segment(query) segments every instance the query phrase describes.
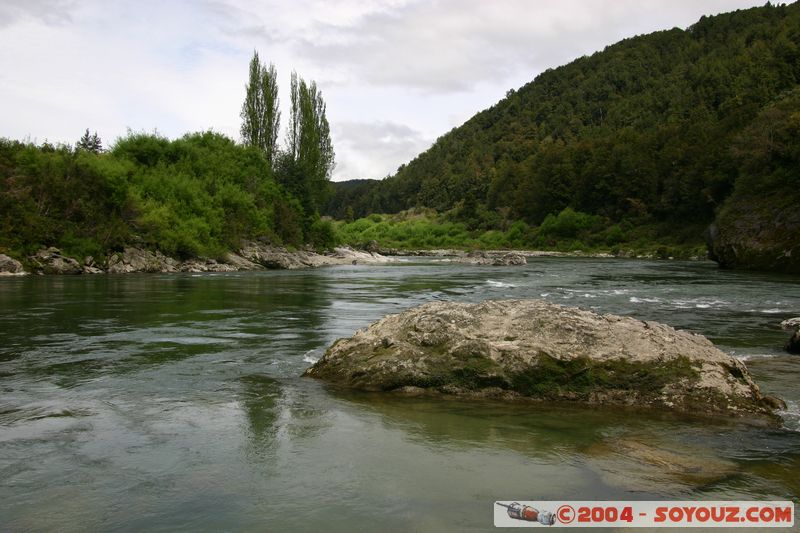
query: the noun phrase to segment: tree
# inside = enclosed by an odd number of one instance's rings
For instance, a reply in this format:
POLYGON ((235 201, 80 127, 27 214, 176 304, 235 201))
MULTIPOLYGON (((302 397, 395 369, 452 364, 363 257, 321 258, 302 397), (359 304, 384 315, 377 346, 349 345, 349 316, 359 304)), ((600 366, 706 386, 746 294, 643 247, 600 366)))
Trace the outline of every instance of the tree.
POLYGON ((278 177, 286 187, 300 198, 308 212, 317 212, 326 198, 328 191, 328 181, 334 166, 335 155, 331 141, 329 124, 326 117, 326 105, 315 82, 307 83, 293 71, 291 78, 290 96, 291 108, 289 127, 287 134, 287 153, 278 177))
POLYGON ((96 131, 91 135, 87 127, 84 134, 80 139, 76 145, 77 149, 89 151, 97 154, 102 151, 102 143, 96 131))
POLYGON ((260 62, 258 54, 255 50, 250 63, 248 82, 246 86, 246 94, 240 115, 242 119, 241 134, 245 144, 260 149, 264 154, 271 168, 275 161, 277 153, 277 141, 280 119, 277 77, 275 66, 271 62, 268 67, 260 62))

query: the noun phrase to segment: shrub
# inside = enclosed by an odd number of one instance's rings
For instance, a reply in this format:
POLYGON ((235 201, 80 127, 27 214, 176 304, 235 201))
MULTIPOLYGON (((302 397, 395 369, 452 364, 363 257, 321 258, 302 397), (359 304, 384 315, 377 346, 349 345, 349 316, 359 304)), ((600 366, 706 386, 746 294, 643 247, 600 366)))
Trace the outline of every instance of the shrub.
POLYGON ((308 238, 307 240, 316 247, 329 249, 335 247, 338 243, 338 238, 334 226, 330 221, 317 219, 310 227, 308 238))

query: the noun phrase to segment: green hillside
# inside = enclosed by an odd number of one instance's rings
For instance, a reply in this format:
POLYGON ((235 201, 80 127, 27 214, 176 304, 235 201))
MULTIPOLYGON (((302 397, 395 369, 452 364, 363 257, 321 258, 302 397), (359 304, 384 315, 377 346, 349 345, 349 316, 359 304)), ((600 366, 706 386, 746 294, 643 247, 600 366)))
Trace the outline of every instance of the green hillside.
MULTIPOLYGON (((686 30, 674 29, 623 40, 593 55, 546 72, 437 140, 431 148, 400 168, 397 174, 375 185, 360 185, 361 194, 339 194, 340 203, 328 206, 328 213, 339 215, 349 210, 357 217, 374 212, 392 213, 418 206, 452 212, 454 218, 475 229, 501 228, 520 220, 535 226, 566 208, 604 218, 607 225, 649 226, 658 234, 670 234, 688 229, 698 242, 705 227, 711 223, 740 180, 757 180, 753 157, 773 147, 741 147, 766 140, 750 130, 763 111, 779 101, 787 102, 777 113, 797 113, 797 99, 788 97, 800 79, 800 4, 769 5, 701 19, 686 30)), ((772 172, 767 194, 776 196, 797 195, 797 160, 788 155, 772 162, 786 172, 772 172)))

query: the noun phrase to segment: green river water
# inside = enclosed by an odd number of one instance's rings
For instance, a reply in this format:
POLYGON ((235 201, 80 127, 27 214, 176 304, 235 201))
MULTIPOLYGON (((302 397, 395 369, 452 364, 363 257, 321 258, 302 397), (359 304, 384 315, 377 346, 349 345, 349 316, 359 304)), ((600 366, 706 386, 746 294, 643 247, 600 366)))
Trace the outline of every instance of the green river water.
POLYGON ((474 267, 414 259, 385 266, 341 266, 313 270, 202 274, 0 278, 0 531, 491 531, 494 500, 776 499, 800 501, 800 357, 781 352, 787 334, 777 326, 782 319, 800 315, 800 278, 720 271, 711 263, 601 259, 539 258, 522 267, 474 267), (725 351, 743 359, 763 389, 788 401, 783 428, 765 428, 736 422, 649 411, 440 399, 420 399, 337 391, 299 375, 335 341, 384 316, 430 300, 478 301, 505 297, 532 297, 660 322, 705 334, 725 351))

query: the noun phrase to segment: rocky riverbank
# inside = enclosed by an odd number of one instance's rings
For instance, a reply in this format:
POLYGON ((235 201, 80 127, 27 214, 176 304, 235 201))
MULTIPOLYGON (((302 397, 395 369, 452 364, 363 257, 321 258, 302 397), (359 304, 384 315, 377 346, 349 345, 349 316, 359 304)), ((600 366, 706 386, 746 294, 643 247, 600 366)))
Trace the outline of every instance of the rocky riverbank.
POLYGON ((339 339, 304 375, 351 388, 419 394, 439 393, 508 399, 530 399, 667 408, 691 412, 722 413, 737 415, 770 415, 784 404, 780 400, 763 396, 742 362, 718 350, 706 338, 661 324, 565 307, 538 300, 502 300, 476 304, 433 302, 382 319, 348 339, 339 339))
POLYGON ((188 272, 226 272, 248 270, 313 268, 322 266, 352 264, 382 264, 397 260, 377 253, 361 251, 346 247, 339 247, 328 253, 320 253, 309 250, 290 251, 285 248, 255 243, 248 243, 235 253, 228 253, 222 259, 202 258, 179 260, 165 255, 160 252, 133 247, 127 247, 122 251, 110 253, 105 261, 99 261, 92 257, 86 257, 81 261, 63 254, 59 249, 51 247, 40 251, 21 262, 0 253, 0 275, 23 275, 27 273, 72 275, 83 274, 157 273, 188 272))
POLYGON ((248 243, 236 252, 229 252, 222 259, 198 258, 181 260, 167 256, 160 252, 137 247, 127 247, 123 250, 110 253, 104 261, 88 256, 80 260, 63 254, 58 248, 50 247, 20 261, 0 253, 0 276, 23 275, 30 273, 45 274, 85 274, 154 272, 221 272, 268 269, 296 269, 345 264, 380 264, 397 261, 396 257, 431 257, 440 262, 493 266, 524 266, 529 258, 548 257, 582 257, 605 258, 620 257, 646 259, 655 259, 655 255, 639 255, 623 252, 615 254, 598 252, 592 253, 579 251, 569 252, 527 250, 485 250, 469 251, 453 249, 404 250, 379 247, 376 243, 357 250, 348 246, 335 248, 332 252, 320 253, 310 250, 289 250, 285 248, 257 243, 248 243))

